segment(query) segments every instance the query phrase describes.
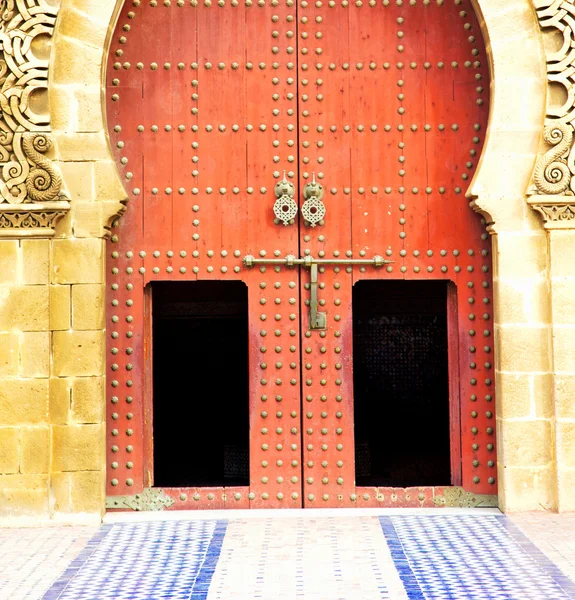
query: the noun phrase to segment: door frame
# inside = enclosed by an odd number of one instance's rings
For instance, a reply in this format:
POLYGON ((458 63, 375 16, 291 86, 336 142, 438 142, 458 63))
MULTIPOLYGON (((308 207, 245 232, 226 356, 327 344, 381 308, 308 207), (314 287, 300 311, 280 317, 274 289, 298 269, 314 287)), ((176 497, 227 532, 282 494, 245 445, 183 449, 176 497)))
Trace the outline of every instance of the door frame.
POLYGON ((451 475, 451 486, 462 486, 462 473, 461 410, 460 366, 459 347, 460 341, 459 337, 458 314, 458 303, 457 286, 453 281, 449 281, 447 287, 447 321, 448 355, 448 376, 450 443, 451 475))

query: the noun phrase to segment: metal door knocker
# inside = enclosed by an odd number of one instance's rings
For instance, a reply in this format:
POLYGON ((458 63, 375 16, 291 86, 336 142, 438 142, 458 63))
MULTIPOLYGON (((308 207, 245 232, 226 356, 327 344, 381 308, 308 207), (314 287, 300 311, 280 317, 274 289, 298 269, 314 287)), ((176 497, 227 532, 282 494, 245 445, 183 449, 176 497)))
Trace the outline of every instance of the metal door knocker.
POLYGON ((306 225, 314 227, 318 224, 323 225, 326 212, 326 208, 322 200, 324 196, 324 189, 322 185, 316 182, 315 177, 315 172, 312 175, 312 182, 305 185, 304 190, 304 195, 305 201, 301 209, 306 225))
POLYGON ((277 199, 274 205, 273 210, 276 217, 274 221, 277 224, 283 223, 284 226, 293 225, 298 211, 298 205, 294 199, 295 193, 295 186, 291 182, 287 180, 285 170, 283 180, 276 184, 274 190, 277 199))

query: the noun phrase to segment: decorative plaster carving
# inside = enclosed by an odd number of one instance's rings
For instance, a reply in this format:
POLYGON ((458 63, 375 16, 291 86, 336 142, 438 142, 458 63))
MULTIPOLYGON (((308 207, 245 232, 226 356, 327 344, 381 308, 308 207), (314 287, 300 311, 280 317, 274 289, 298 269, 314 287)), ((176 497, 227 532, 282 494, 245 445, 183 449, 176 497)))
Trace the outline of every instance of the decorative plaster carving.
POLYGON ((45 0, 0 0, 0 232, 0 237, 48 237, 54 235, 54 225, 70 208, 68 200, 61 192, 62 178, 46 155, 52 145, 47 97, 49 54, 58 8, 47 4, 45 0))
MULTIPOLYGON (((575 105, 575 0, 533 0, 540 26, 544 34, 551 37, 555 34, 562 41, 559 48, 547 50, 547 67, 550 92, 559 85, 566 99, 562 105, 550 102, 547 111, 543 139, 550 148, 538 159, 533 176, 533 184, 528 191, 528 203, 543 216, 546 228, 575 228, 575 148, 573 144, 574 139, 575 105)), ((550 97, 558 95, 550 93, 550 97)))
POLYGON ((573 126, 568 123, 557 122, 550 125, 546 125, 544 131, 544 141, 552 147, 537 162, 533 176, 535 187, 531 192, 535 194, 556 195, 573 195, 575 163, 573 156, 573 126))

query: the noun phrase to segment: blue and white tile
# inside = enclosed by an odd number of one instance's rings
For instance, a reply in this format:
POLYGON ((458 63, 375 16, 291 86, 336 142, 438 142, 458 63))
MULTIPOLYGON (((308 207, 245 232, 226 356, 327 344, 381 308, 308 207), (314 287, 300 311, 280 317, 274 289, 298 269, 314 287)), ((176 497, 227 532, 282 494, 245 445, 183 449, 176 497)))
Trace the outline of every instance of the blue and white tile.
MULTIPOLYGON (((47 600, 152 600, 166 598, 179 600, 383 600, 575 600, 575 583, 557 568, 507 517, 478 511, 472 514, 441 511, 433 514, 401 511, 377 517, 363 514, 359 510, 336 513, 298 511, 274 512, 253 516, 219 513, 231 519, 203 519, 197 515, 188 520, 156 515, 157 521, 117 522, 103 526, 43 597, 47 600)), ((0 572, 0 599, 2 595, 2 576, 0 572)))
POLYGON ((143 600, 167 598, 175 600, 205 600, 218 559, 227 525, 227 521, 170 521, 112 525, 104 526, 44 596, 45 600, 143 600))
POLYGON ((410 599, 435 600, 465 599, 470 600, 567 600, 575 598, 575 584, 565 576, 505 517, 484 517, 441 515, 433 516, 412 516, 380 517, 381 524, 397 568, 410 599))

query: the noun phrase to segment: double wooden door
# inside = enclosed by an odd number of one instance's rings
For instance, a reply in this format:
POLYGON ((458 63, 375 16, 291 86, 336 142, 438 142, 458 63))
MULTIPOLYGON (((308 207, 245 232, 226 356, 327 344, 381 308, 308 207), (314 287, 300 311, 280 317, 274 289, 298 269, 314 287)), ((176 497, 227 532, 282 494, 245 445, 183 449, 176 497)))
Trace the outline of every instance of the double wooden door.
MULTIPOLYGON (((483 40, 470 1, 346 0, 126 0, 113 35, 107 73, 107 117, 111 142, 129 198, 126 214, 113 224, 108 249, 108 495, 120 498, 144 493, 173 508, 430 505, 441 490, 356 487, 354 422, 352 289, 362 279, 451 281, 448 296, 451 445, 451 483, 476 494, 496 493, 490 246, 484 223, 464 197, 482 149, 489 107, 488 65, 483 40), (153 494, 153 404, 150 374, 154 346, 147 306, 150 286, 156 281, 243 281, 248 287, 249 343, 249 487, 168 489, 153 494)), ((218 402, 217 381, 195 382, 186 389, 213 387, 211 395, 197 394, 195 401, 218 402)), ((397 423, 382 423, 382 436, 397 423)), ((178 398, 173 399, 174 419, 178 419, 178 398)), ((185 469, 185 456, 173 456, 185 469)))

